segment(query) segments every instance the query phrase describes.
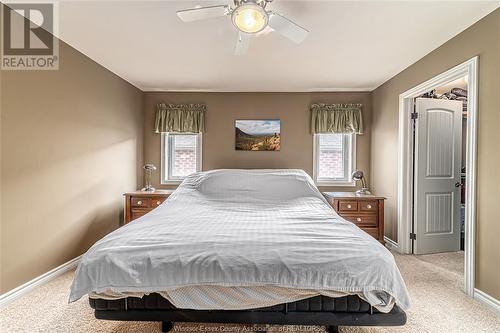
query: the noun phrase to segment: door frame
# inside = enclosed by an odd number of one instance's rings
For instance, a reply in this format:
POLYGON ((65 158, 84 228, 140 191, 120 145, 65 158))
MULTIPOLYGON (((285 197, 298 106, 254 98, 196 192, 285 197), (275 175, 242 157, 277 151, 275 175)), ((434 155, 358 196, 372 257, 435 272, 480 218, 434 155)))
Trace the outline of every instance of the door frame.
POLYGON ((478 110, 477 106, 478 88, 478 56, 475 57, 444 72, 406 91, 399 95, 399 127, 398 150, 398 181, 397 214, 398 227, 396 247, 399 252, 407 254, 411 253, 411 242, 409 237, 411 229, 412 215, 412 193, 413 189, 412 152, 413 139, 411 117, 414 98, 464 76, 468 75, 467 124, 466 161, 466 187, 465 230, 464 241, 465 245, 464 268, 464 290, 467 295, 473 296, 475 275, 475 244, 476 210, 476 176, 477 154, 477 117, 478 110))

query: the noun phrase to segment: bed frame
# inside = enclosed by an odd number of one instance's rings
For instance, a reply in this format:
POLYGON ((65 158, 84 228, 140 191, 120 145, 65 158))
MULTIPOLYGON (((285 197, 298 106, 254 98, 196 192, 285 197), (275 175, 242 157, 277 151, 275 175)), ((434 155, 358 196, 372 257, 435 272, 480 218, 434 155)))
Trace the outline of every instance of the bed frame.
POLYGON ((406 313, 396 305, 389 313, 380 313, 363 300, 354 295, 337 298, 332 298, 324 296, 318 296, 294 302, 277 305, 270 307, 247 310, 200 310, 178 309, 167 300, 158 294, 152 294, 139 298, 131 297, 117 300, 89 299, 90 305, 95 311, 96 319, 131 321, 161 321, 162 332, 169 332, 173 327, 173 322, 220 323, 255 324, 304 325, 326 325, 330 333, 338 332, 338 326, 400 326, 406 323, 406 313))

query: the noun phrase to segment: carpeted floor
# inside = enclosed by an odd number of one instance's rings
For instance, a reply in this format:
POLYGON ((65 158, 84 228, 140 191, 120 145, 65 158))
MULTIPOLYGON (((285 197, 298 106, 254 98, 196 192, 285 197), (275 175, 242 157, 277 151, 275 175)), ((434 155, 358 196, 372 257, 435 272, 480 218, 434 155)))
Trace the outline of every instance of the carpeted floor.
MULTIPOLYGON (((500 316, 476 301, 468 297, 462 291, 463 277, 463 252, 419 256, 406 256, 395 254, 397 262, 405 280, 412 299, 412 307, 408 312, 408 321, 405 327, 353 328, 341 328, 341 332, 358 333, 399 332, 431 333, 438 332, 449 333, 500 332, 500 316)), ((67 303, 69 287, 74 273, 69 272, 64 275, 31 292, 0 310, 0 329, 1 333, 20 332, 62 332, 66 333, 91 332, 130 333, 161 332, 158 322, 121 322, 96 320, 86 298, 71 304, 67 303)), ((175 333, 250 332, 324 332, 324 327, 302 327, 223 325, 179 324, 174 329, 175 333)))

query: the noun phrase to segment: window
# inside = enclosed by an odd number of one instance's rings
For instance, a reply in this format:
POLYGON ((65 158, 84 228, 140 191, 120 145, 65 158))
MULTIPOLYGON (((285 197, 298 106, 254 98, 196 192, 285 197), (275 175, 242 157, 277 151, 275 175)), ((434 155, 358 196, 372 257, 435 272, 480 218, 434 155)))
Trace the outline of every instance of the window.
POLYGON ((314 179, 318 185, 353 186, 354 184, 351 178, 351 174, 355 167, 355 134, 339 134, 334 133, 330 134, 314 134, 314 179))
POLYGON ((201 134, 183 133, 163 133, 162 136, 162 171, 161 169, 162 184, 179 183, 188 175, 201 170, 201 134))

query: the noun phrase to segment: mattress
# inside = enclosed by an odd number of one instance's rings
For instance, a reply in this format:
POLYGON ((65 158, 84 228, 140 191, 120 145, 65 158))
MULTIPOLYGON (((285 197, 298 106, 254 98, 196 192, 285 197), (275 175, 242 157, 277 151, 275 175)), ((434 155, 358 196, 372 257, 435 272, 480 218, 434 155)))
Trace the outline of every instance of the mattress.
MULTIPOLYGON (((158 291, 156 294, 175 304, 179 308, 204 309, 214 309, 242 310, 266 307, 272 306, 278 304, 292 302, 313 297, 319 294, 313 290, 300 289, 272 286, 247 286, 233 287, 210 285, 205 286, 193 286, 177 288, 166 292, 158 291)), ((111 291, 99 293, 89 293, 89 297, 93 299, 115 300, 129 297, 134 298, 142 298, 145 294, 142 292, 124 292, 118 293, 111 291)), ((321 294, 330 297, 339 297, 346 296, 346 293, 333 291, 326 291, 321 294)))
MULTIPOLYGON (((312 311, 317 312, 337 312, 364 313, 372 311, 370 304, 354 295, 334 298, 325 296, 317 296, 285 304, 279 304, 268 307, 252 309, 257 312, 280 311, 296 312, 297 311, 308 312, 312 311)), ((175 310, 178 308, 161 295, 154 293, 140 298, 130 297, 132 298, 114 300, 96 299, 90 298, 89 301, 91 307, 96 310, 101 311, 126 310, 175 310)))
POLYGON ((403 310, 409 308, 409 298, 405 285, 391 253, 377 241, 354 225, 338 216, 323 197, 309 176, 301 170, 217 170, 189 175, 174 193, 158 208, 101 239, 82 257, 71 288, 70 301, 75 301, 84 295, 117 297, 142 296, 158 292, 176 307, 203 310, 229 310, 239 308, 234 299, 251 299, 251 304, 244 304, 245 308, 256 308, 291 302, 318 295, 331 296, 356 295, 382 312, 389 312, 396 302, 403 310), (274 294, 260 295, 267 290, 279 291, 274 294), (228 293, 237 295, 229 301, 228 293))

